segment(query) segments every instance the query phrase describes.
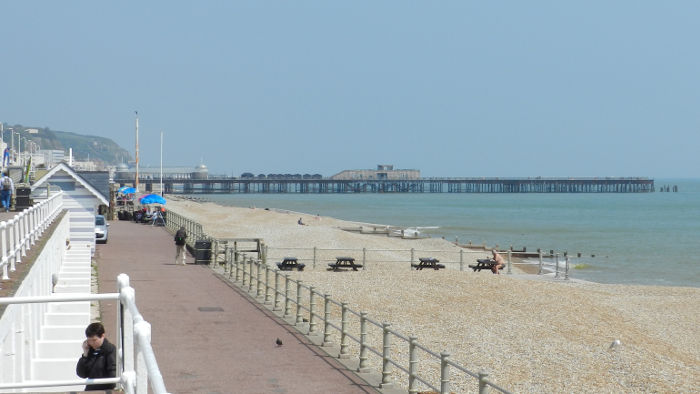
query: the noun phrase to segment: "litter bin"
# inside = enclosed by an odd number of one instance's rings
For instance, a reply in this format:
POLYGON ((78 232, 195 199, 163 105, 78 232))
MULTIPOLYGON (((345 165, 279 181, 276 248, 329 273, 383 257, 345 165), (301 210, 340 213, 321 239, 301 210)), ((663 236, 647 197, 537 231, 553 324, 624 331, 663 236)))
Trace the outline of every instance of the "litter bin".
POLYGON ((31 193, 31 187, 23 186, 18 186, 15 190, 15 211, 21 211, 32 206, 32 202, 30 197, 31 193))
POLYGON ((200 240, 195 242, 194 248, 194 252, 195 264, 210 264, 212 241, 200 240))

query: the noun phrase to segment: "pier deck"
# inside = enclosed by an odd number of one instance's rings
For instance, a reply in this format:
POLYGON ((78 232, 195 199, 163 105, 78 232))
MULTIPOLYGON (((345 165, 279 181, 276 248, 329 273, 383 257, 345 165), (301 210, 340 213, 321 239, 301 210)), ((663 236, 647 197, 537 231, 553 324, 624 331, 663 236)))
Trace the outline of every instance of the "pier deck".
MULTIPOLYGON (((195 179, 183 173, 177 176, 165 177, 163 181, 164 192, 169 194, 220 193, 403 193, 642 193, 654 191, 654 180, 643 177, 560 178, 428 178, 397 180, 377 179, 306 179, 296 178, 290 179, 210 177, 206 179, 195 179)), ((146 178, 138 181, 145 186, 148 192, 159 186, 160 180, 146 178)), ((133 178, 115 178, 115 182, 122 185, 133 183, 133 178)))

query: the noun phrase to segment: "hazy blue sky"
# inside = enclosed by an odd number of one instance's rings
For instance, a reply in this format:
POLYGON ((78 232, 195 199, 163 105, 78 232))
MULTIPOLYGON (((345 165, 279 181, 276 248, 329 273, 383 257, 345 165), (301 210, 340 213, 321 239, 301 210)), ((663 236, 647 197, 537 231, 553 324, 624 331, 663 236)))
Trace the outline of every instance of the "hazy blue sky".
POLYGON ((140 112, 141 165, 159 165, 159 131, 165 132, 164 164, 195 166, 203 159, 213 173, 321 173, 328 176, 343 169, 373 168, 380 163, 421 170, 424 176, 614 176, 697 177, 700 166, 700 22, 700 1, 438 1, 255 1, 19 1, 2 3, 0 29, 1 51, 0 121, 109 137, 129 150, 134 151, 134 109, 140 112))

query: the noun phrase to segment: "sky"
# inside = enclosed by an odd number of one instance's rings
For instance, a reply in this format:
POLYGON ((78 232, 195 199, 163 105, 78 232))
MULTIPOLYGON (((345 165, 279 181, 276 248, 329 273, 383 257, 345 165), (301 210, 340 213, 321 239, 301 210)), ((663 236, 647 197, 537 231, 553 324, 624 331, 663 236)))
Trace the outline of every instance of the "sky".
POLYGON ((468 177, 594 176, 700 177, 700 53, 698 49, 700 2, 694 1, 424 1, 118 1, 4 1, 0 7, 0 122, 108 137, 133 153, 135 145, 135 110, 139 115, 140 165, 160 165, 160 133, 163 132, 163 164, 169 166, 208 165, 211 174, 318 173, 329 176, 346 169, 369 169, 385 163, 400 169, 420 169, 423 176, 468 177))

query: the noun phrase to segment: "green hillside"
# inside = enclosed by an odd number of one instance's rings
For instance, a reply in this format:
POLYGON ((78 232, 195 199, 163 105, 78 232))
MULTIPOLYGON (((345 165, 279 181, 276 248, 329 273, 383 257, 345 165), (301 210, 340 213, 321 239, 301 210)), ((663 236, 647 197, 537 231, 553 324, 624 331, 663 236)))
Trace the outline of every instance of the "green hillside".
MULTIPOLYGON (((104 137, 76 134, 78 133, 51 130, 48 128, 41 128, 18 125, 13 125, 3 124, 4 127, 3 136, 5 142, 10 145, 11 128, 14 132, 19 132, 22 137, 35 142, 42 149, 59 149, 67 152, 70 147, 73 151, 73 157, 77 160, 91 160, 101 162, 108 165, 114 165, 131 160, 131 156, 129 152, 118 145, 110 139, 104 137), (36 133, 29 131, 33 129, 38 131, 36 133)), ((22 149, 25 150, 24 139, 22 149)), ((15 133, 15 143, 17 145, 16 135, 15 133)))

